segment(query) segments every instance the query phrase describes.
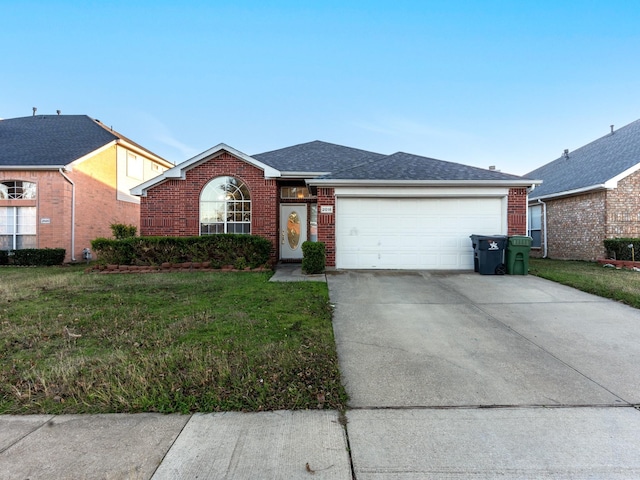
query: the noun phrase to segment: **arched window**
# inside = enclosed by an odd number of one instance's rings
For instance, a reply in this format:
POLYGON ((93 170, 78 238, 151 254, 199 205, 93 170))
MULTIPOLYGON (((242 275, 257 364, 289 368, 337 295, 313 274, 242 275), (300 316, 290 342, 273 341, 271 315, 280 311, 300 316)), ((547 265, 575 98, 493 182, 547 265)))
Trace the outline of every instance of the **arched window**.
POLYGON ((242 233, 247 234, 251 233, 251 203, 249 190, 243 182, 233 177, 224 176, 212 179, 202 190, 200 198, 200 229, 201 235, 228 233, 242 233))
MULTIPOLYGON (((36 207, 34 202, 24 204, 26 202, 9 202, 8 205, 0 207, 0 250, 7 250, 29 248, 36 248, 36 207)), ((31 182, 21 181, 5 181, 0 183, 0 200, 36 200, 36 184, 31 182)))

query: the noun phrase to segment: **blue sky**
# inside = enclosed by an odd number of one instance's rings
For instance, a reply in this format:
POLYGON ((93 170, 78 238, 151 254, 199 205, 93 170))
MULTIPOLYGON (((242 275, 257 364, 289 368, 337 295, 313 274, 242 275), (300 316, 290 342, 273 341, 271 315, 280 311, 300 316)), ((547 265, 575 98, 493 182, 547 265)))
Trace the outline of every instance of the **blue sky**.
POLYGON ((409 0, 381 1, 241 1, 26 1, 0 0, 0 118, 28 116, 36 106, 39 114, 88 114, 167 159, 178 163, 221 142, 251 155, 316 139, 388 154, 401 151, 482 167, 493 165, 505 172, 523 174, 597 138, 640 117, 640 1, 413 1, 409 0))

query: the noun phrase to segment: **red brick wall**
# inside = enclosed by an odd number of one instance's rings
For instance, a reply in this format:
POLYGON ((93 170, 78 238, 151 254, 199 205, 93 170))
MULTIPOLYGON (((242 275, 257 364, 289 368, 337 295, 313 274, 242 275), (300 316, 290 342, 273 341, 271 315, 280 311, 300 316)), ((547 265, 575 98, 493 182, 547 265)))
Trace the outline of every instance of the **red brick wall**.
POLYGON ((640 172, 637 172, 618 182, 617 188, 606 192, 606 223, 605 238, 612 238, 621 237, 636 238, 640 237, 640 172))
MULTIPOLYGON (((64 248, 67 252, 65 261, 70 262, 74 258, 81 262, 83 248, 90 248, 90 241, 98 237, 112 237, 110 226, 113 223, 124 223, 139 226, 139 206, 134 203, 118 201, 116 190, 116 147, 114 146, 74 166, 72 171, 64 172, 75 184, 75 251, 71 252, 72 238, 71 220, 72 216, 72 185, 57 171, 0 171, 0 180, 19 180, 37 183, 37 199, 29 205, 37 205, 37 248, 64 248), (41 219, 49 219, 49 223, 41 223, 41 219)), ((23 201, 10 201, 12 205, 28 205, 23 201)), ((6 201, 1 206, 9 205, 6 201)))
POLYGON ((334 192, 334 188, 324 188, 318 187, 317 192, 318 218, 318 241, 325 243, 326 255, 326 267, 335 267, 336 263, 336 250, 335 227, 336 205, 334 192), (332 214, 325 213, 321 213, 322 206, 331 206, 333 210, 332 214))
POLYGON ((600 191, 591 193, 547 201, 547 238, 548 242, 547 253, 549 258, 564 259, 595 260, 604 256, 603 240, 605 237, 605 214, 606 192, 600 191))
POLYGON ((508 235, 527 235, 527 188, 512 188, 509 190, 507 211, 508 219, 508 235))
POLYGON ((200 234, 199 204, 201 191, 211 179, 221 176, 232 176, 244 182, 250 191, 252 212, 251 233, 268 239, 272 244, 272 262, 276 259, 278 227, 277 223, 278 211, 278 192, 276 180, 265 179, 263 171, 225 152, 224 152, 186 171, 186 180, 171 180, 155 186, 147 191, 147 196, 141 198, 140 211, 140 234, 147 236, 196 236, 200 234))

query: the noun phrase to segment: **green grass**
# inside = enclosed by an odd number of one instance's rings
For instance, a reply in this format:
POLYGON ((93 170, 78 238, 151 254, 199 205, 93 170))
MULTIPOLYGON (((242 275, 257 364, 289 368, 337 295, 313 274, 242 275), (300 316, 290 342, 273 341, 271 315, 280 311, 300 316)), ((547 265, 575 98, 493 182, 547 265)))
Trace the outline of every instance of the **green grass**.
POLYGON ((340 382, 326 283, 269 283, 270 273, 245 272, 129 274, 85 274, 80 267, 0 268, 0 413, 25 413, 197 412, 324 408, 344 409, 347 396, 340 382))
POLYGON ((640 272, 626 269, 619 269, 604 267, 596 262, 571 261, 544 259, 530 259, 529 272, 534 275, 576 288, 583 291, 624 303, 636 308, 640 308, 640 272))

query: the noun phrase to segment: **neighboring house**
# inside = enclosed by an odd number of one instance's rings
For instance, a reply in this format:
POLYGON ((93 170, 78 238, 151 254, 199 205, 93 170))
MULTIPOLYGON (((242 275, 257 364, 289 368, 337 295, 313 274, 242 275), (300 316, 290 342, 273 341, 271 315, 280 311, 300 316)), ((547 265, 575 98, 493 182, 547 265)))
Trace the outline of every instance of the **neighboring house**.
POLYGON ((537 182, 513 175, 402 153, 387 155, 317 141, 250 156, 224 144, 220 144, 168 170, 161 175, 132 189, 132 194, 141 196, 141 235, 202 235, 228 232, 256 234, 269 239, 273 245, 272 261, 298 261, 302 258, 301 245, 306 239, 326 243, 327 267, 340 268, 390 269, 473 269, 473 251, 469 235, 526 234, 527 192, 537 182))
POLYGON ((566 151, 561 157, 529 173, 526 177, 544 180, 529 196, 529 234, 534 238, 532 255, 563 259, 595 260, 607 255, 602 241, 607 238, 626 237, 640 237, 640 119, 626 126, 614 131, 612 125, 610 133, 572 152, 566 151))
POLYGON ((139 226, 139 198, 128 193, 132 187, 164 172, 172 164, 85 115, 39 115, 27 117, 0 120, 0 250, 31 248, 65 248, 67 261, 82 260, 83 248, 90 248, 90 241, 98 237, 111 237, 110 225, 115 222, 139 226))

